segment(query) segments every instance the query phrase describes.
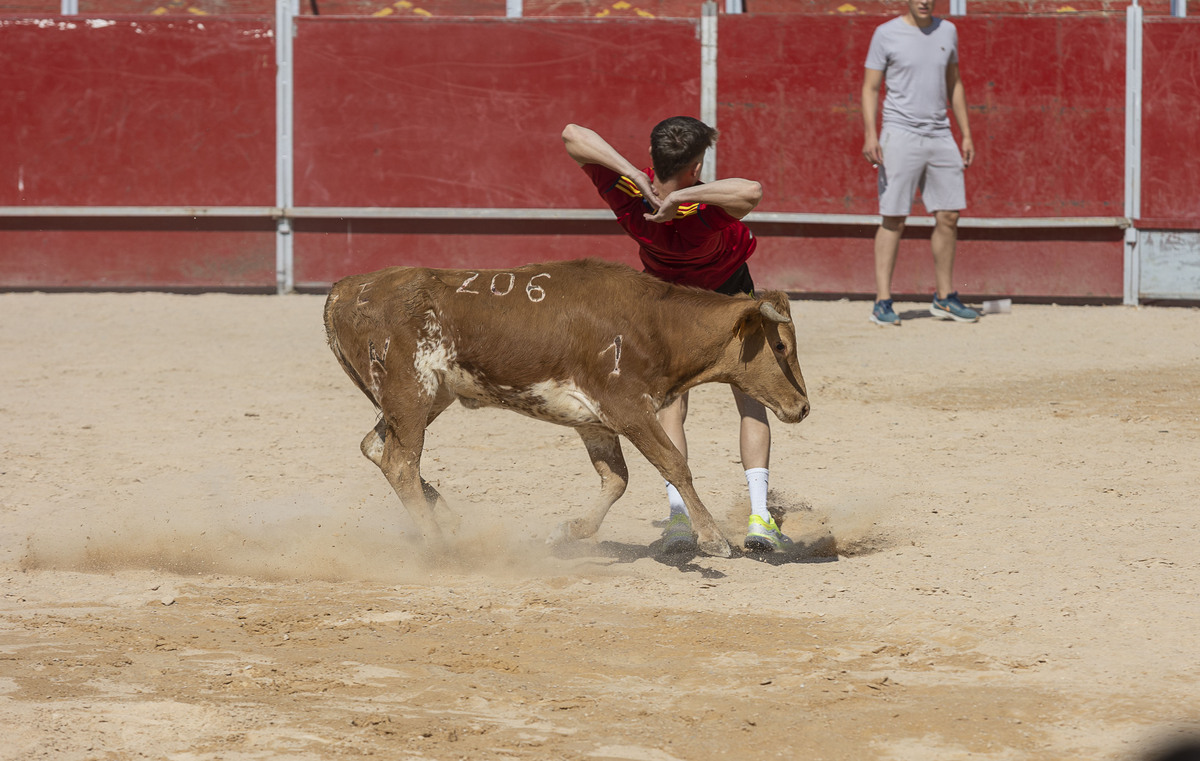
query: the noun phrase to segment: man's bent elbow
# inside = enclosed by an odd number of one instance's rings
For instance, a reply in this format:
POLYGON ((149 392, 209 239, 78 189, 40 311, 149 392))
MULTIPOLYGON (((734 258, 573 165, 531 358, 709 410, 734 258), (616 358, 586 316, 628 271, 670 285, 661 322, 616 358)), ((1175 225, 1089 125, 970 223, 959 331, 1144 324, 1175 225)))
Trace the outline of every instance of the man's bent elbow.
POLYGON ((761 201, 763 196, 763 191, 761 183, 754 181, 749 181, 749 187, 747 188, 746 201, 752 211, 761 201))
POLYGON ((561 134, 561 138, 564 146, 569 156, 581 165, 585 163, 581 153, 581 147, 584 143, 584 128, 572 123, 568 123, 564 128, 561 134))

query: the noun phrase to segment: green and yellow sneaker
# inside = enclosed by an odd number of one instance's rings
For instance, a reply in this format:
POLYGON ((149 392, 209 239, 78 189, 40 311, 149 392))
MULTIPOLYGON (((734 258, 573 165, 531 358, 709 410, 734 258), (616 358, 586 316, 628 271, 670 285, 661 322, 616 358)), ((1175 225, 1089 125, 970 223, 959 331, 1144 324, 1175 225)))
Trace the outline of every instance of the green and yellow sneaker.
POLYGON ((686 514, 677 513, 672 515, 663 531, 662 538, 662 549, 664 553, 671 554, 693 553, 697 551, 697 539, 689 518, 686 514))
POLYGON ((788 537, 782 533, 773 518, 769 522, 765 521, 760 517, 752 514, 749 519, 749 525, 744 544, 746 550, 752 552, 781 552, 791 550, 794 546, 794 542, 788 537))

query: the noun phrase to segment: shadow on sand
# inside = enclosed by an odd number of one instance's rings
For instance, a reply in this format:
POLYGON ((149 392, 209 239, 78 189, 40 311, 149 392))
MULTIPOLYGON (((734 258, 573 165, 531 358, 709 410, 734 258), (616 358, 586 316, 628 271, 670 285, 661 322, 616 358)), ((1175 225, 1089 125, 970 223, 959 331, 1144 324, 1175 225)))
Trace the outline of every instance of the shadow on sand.
MULTIPOLYGON (((647 559, 686 573, 697 573, 704 578, 723 578, 725 574, 717 570, 699 565, 705 556, 695 553, 663 553, 661 540, 657 540, 648 545, 631 544, 611 541, 589 542, 585 541, 565 543, 554 548, 553 555, 560 559, 607 559, 612 564, 625 564, 647 559)), ((836 562, 838 558, 836 541, 832 534, 814 532, 814 535, 796 538, 794 548, 785 552, 747 552, 743 547, 734 544, 732 559, 744 559, 776 566, 797 563, 819 563, 836 562)))

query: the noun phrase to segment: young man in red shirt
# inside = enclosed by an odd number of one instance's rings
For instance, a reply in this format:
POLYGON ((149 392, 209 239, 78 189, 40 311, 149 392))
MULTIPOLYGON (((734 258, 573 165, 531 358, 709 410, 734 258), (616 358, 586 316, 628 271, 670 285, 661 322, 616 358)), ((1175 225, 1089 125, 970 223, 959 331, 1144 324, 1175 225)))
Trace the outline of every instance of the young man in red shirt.
MULTIPOLYGON (((653 128, 650 138, 651 168, 640 170, 593 130, 573 124, 567 125, 561 135, 569 155, 583 168, 628 235, 639 244, 639 254, 646 272, 670 282, 705 288, 726 294, 753 293, 754 287, 746 262, 755 250, 756 241, 742 220, 762 199, 760 183, 733 177, 702 184, 699 179, 705 151, 716 142, 718 131, 691 117, 679 116, 664 120, 653 128)), ((733 388, 735 402, 741 416, 740 453, 750 491, 751 513, 745 545, 749 550, 776 551, 790 549, 792 541, 782 534, 766 508, 771 433, 764 406, 733 388)), ((665 552, 690 552, 696 550, 695 536, 684 503, 674 486, 667 483, 670 517, 662 538, 665 552)), ((687 413, 687 393, 658 413, 661 425, 680 452, 687 457, 684 423, 687 413)))

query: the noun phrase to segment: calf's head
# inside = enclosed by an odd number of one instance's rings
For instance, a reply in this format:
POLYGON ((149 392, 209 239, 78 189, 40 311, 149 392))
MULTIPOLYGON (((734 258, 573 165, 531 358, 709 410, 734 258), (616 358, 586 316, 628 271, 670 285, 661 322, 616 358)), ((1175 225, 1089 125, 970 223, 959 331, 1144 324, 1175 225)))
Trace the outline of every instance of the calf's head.
POLYGON ((810 408, 805 382, 798 362, 795 330, 791 319, 789 301, 783 292, 765 292, 760 299, 747 302, 734 330, 736 340, 740 342, 739 366, 735 385, 768 408, 783 422, 792 423, 800 422, 808 415, 810 408))

